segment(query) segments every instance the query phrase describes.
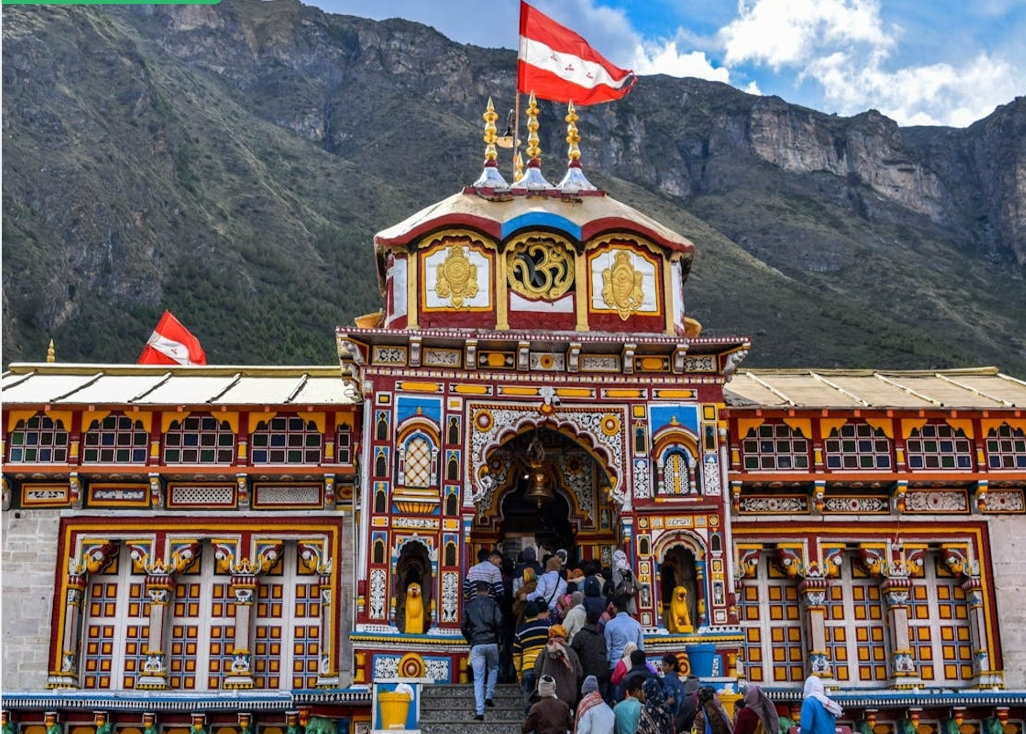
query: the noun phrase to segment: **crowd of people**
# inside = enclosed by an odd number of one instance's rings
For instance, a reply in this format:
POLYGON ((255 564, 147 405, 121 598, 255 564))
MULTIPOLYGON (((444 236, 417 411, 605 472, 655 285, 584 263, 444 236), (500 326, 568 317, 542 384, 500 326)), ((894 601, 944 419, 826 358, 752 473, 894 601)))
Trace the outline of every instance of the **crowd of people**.
MULTIPOLYGON (((637 588, 624 553, 616 551, 613 568, 604 569, 592 561, 568 570, 565 550, 538 560, 535 549, 528 547, 511 569, 498 551, 483 551, 467 575, 467 596, 461 629, 471 648, 470 660, 474 683, 476 719, 483 721, 499 679, 519 682, 524 698, 523 734, 781 734, 776 708, 759 686, 750 683, 744 690, 744 703, 734 720, 728 715, 714 689, 692 674, 682 678, 677 657, 669 652, 662 657, 658 668, 647 659, 643 630, 633 612, 637 588)), ((827 696, 819 677, 809 676, 800 718, 800 734, 834 734, 834 722, 841 713, 840 706, 827 696)))

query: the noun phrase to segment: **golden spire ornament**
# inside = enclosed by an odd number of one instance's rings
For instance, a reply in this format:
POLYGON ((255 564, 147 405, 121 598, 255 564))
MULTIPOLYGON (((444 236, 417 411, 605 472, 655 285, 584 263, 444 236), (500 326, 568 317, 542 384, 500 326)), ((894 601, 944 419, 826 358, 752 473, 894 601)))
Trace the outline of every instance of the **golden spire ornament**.
POLYGON ((55 347, 53 339, 51 339, 48 346, 46 360, 47 363, 55 363, 55 347))
POLYGON ((493 101, 489 97, 486 110, 482 117, 485 122, 483 140, 486 144, 484 166, 481 174, 473 184, 473 188, 498 189, 508 189, 509 185, 502 176, 498 169, 496 144, 497 132, 495 121, 499 118, 494 109, 493 101))
POLYGON ((524 164, 522 155, 518 150, 514 159, 514 166, 515 170, 514 181, 518 182, 524 177, 524 164))
POLYGON ((567 123, 567 134, 565 139, 568 144, 568 169, 562 181, 558 184, 557 188, 566 193, 576 193, 583 190, 598 190, 586 178, 580 164, 581 153, 578 144, 581 138, 576 123, 579 118, 575 111, 574 105, 571 100, 568 104, 568 111, 564 119, 567 123))
POLYGON ((537 132, 539 128, 538 117, 539 111, 535 95, 532 91, 529 100, 528 107, 526 111, 528 136, 527 141, 528 146, 526 151, 529 158, 524 176, 516 182, 516 188, 532 191, 541 191, 553 189, 553 187, 543 176, 540 169, 541 150, 539 144, 540 140, 537 132))

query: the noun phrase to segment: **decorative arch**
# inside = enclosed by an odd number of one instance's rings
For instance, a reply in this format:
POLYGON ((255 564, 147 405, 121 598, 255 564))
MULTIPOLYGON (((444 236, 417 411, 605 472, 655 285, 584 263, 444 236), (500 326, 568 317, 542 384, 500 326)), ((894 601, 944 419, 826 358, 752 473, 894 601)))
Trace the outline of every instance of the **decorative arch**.
POLYGON ((438 483, 438 460, 440 441, 440 433, 437 425, 419 413, 404 421, 398 426, 396 441, 396 481, 399 486, 418 487, 435 487, 438 483))
POLYGON ((571 438, 602 467, 608 481, 610 498, 622 506, 630 504, 630 494, 627 489, 630 484, 627 450, 630 444, 626 432, 629 425, 626 406, 604 406, 600 408, 560 408, 551 394, 543 397, 542 404, 513 408, 483 403, 470 403, 469 408, 472 421, 469 450, 466 454, 469 499, 480 508, 491 506, 498 483, 488 459, 497 450, 517 436, 543 427, 571 438))
POLYGON ((674 423, 659 430, 653 436, 655 494, 673 496, 702 494, 701 477, 701 453, 698 436, 679 424, 674 423))
POLYGON ((426 543, 426 539, 409 537, 402 539, 394 574, 395 592, 396 625, 400 631, 409 634, 425 634, 431 624, 431 603, 433 592, 434 575, 431 550, 426 543), (418 592, 413 589, 414 585, 420 588, 418 592))
POLYGON ((704 623, 703 614, 709 607, 704 581, 704 560, 706 556, 705 542, 696 534, 683 529, 659 536, 654 545, 654 557, 657 563, 656 582, 656 597, 663 612, 660 622, 673 632, 690 632, 704 623), (686 617, 693 629, 679 628, 674 621, 685 616, 678 610, 674 590, 679 586, 683 586, 687 592, 684 602, 687 612, 686 617))

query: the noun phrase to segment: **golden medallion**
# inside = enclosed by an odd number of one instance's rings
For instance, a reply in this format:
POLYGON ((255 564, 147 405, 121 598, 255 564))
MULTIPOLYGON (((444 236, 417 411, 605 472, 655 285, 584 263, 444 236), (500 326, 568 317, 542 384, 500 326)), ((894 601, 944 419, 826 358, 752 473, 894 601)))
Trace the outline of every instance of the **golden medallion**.
POLYGON ((644 297, 642 273, 636 270, 631 261, 631 254, 626 251, 618 251, 615 255, 613 265, 602 272, 603 285, 602 296, 607 306, 616 310, 622 320, 626 321, 630 315, 639 309, 643 303, 644 297))
POLYGON ((457 308, 462 306, 465 298, 472 298, 477 295, 479 287, 477 280, 477 266, 471 263, 462 246, 453 245, 448 248, 448 254, 445 260, 438 268, 435 290, 438 297, 443 299, 450 298, 453 306, 457 308))

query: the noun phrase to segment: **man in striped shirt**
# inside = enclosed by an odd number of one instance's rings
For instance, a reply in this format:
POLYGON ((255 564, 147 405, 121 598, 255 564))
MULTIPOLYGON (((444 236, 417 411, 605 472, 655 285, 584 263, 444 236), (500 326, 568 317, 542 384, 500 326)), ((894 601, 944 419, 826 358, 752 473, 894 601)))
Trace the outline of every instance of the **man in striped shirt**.
POLYGON ((535 691, 536 683, 535 664, 539 655, 546 647, 549 636, 549 625, 547 621, 539 618, 539 602, 529 602, 524 606, 525 622, 517 628, 514 635, 513 652, 514 666, 525 697, 525 711, 529 710, 531 696, 535 691))
POLYGON ((468 570, 465 581, 466 597, 467 603, 475 597, 477 584, 482 581, 488 583, 492 590, 492 595, 500 605, 506 593, 501 571, 502 563, 502 556, 500 551, 483 549, 478 554, 479 562, 468 570))

